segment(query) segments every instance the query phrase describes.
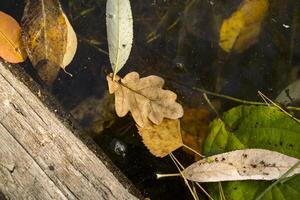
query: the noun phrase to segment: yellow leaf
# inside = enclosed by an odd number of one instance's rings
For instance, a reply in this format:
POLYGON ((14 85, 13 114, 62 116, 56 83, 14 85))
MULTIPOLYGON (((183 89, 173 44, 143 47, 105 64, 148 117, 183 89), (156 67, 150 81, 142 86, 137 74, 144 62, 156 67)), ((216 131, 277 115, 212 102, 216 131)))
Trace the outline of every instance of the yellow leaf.
POLYGON ((236 12, 235 12, 228 18, 223 21, 220 31, 220 39, 219 44, 224 51, 229 52, 234 51, 232 52, 237 52, 241 53, 252 45, 256 43, 259 34, 261 29, 261 25, 264 19, 268 9, 269 5, 268 0, 244 0, 236 12))
POLYGON ((149 150, 152 154, 158 157, 164 157, 182 146, 183 144, 181 136, 180 127, 180 122, 177 118, 176 120, 164 119, 161 124, 157 125, 156 125, 152 123, 151 122, 143 127, 143 128, 138 126, 139 133, 141 136, 145 145, 149 150))
POLYGON ((21 39, 21 29, 17 21, 10 16, 0 11, 0 57, 1 57, 5 60, 11 63, 18 63, 22 62, 26 59, 26 55, 24 51, 23 50, 21 39))
POLYGON ((64 68, 70 63, 74 56, 77 48, 77 40, 76 35, 61 7, 58 0, 46 0, 40 1, 32 0, 28 0, 25 7, 22 22, 22 36, 23 42, 29 57, 33 65, 37 70, 40 77, 43 81, 49 85, 51 85, 57 76, 60 68, 66 69, 64 68))

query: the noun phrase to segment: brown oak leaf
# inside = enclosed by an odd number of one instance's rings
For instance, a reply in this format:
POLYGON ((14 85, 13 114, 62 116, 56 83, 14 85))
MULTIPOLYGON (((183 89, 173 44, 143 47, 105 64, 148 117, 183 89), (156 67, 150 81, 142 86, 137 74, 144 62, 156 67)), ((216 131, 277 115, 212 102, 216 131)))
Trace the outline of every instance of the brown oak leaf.
POLYGON ((138 126, 139 133, 143 139, 143 142, 152 154, 158 157, 164 157, 179 148, 183 145, 180 128, 180 122, 177 118, 176 120, 164 119, 161 124, 157 125, 150 123, 143 127, 143 128, 138 126))
POLYGON ((164 118, 177 119, 183 116, 183 109, 181 105, 176 102, 177 95, 171 91, 162 89, 164 84, 164 80, 157 76, 152 75, 144 78, 140 78, 138 72, 130 72, 122 79, 116 76, 114 81, 111 74, 107 76, 107 78, 110 94, 115 93, 115 106, 116 112, 119 117, 123 117, 130 111, 135 121, 140 127, 144 127, 145 125, 149 123, 149 120, 155 124, 160 124, 164 118))

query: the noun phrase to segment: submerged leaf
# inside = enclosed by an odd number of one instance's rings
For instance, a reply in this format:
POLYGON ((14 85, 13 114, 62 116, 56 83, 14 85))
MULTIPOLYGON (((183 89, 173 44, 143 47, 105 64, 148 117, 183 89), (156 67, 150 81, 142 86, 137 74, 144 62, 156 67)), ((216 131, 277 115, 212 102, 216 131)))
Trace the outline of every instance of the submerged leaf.
POLYGON ((131 49, 132 45, 133 35, 133 21, 130 3, 129 0, 107 0, 106 11, 107 35, 109 51, 109 56, 111 64, 113 69, 114 75, 124 66, 130 54, 131 49))
POLYGON ((292 83, 288 86, 277 96, 276 101, 277 102, 281 103, 282 105, 286 106, 290 104, 300 103, 300 92, 299 94, 300 88, 300 79, 292 83))
POLYGON ((21 38, 21 29, 18 23, 15 19, 8 15, 0 11, 0 57, 1 57, 5 60, 11 63, 18 63, 23 62, 26 58, 26 54, 24 50, 23 49, 21 38))
POLYGON ((72 116, 77 120, 80 124, 92 137, 95 136, 99 135, 103 130, 113 124, 117 116, 115 114, 114 99, 113 95, 108 94, 108 92, 104 94, 102 98, 90 97, 84 100, 74 108, 71 111, 72 116))
MULTIPOLYGON (((273 151, 261 149, 246 149, 244 150, 238 150, 216 155, 208 157, 193 164, 184 170, 183 173, 186 178, 193 181, 200 182, 216 182, 223 181, 246 180, 269 180, 278 179, 299 161, 298 159, 273 151)), ((288 175, 288 177, 292 176, 296 174, 300 173, 300 166, 288 175)))
POLYGON ((180 122, 178 119, 172 120, 168 119, 164 119, 159 125, 154 125, 156 124, 149 123, 145 126, 143 128, 138 126, 139 133, 143 139, 143 142, 152 154, 158 157, 164 157, 182 146, 183 144, 181 136, 180 126, 180 122))
POLYGON ((260 32, 262 23, 268 10, 269 4, 268 0, 244 0, 236 12, 233 13, 229 18, 224 20, 220 30, 220 39, 219 44, 224 51, 229 52, 234 51, 238 52, 242 52, 255 43, 260 32))
MULTIPOLYGON (((185 108, 184 111, 184 115, 181 121, 182 136, 184 144, 190 147, 200 153, 201 153, 202 146, 205 138, 208 133, 208 127, 210 122, 212 118, 212 114, 210 112, 207 107, 199 107, 197 108, 185 108)), ((195 156, 195 160, 199 160, 201 157, 193 152, 184 148, 183 150, 192 155, 195 156)))
POLYGON ((32 63, 37 69, 41 79, 51 86, 61 68, 65 68, 71 61, 76 51, 77 45, 77 40, 76 35, 67 18, 63 12, 58 0, 46 0, 40 1, 32 0, 28 0, 25 7, 22 22, 22 38, 29 57, 32 63))
POLYGON ((159 124, 164 120, 162 118, 177 119, 183 116, 183 109, 181 105, 176 102, 177 95, 173 92, 168 90, 163 90, 164 80, 157 76, 152 75, 144 78, 140 78, 138 72, 131 72, 122 79, 119 77, 117 75, 115 81, 113 81, 112 74, 107 76, 110 94, 115 93, 115 104, 116 112, 119 117, 123 117, 130 111, 136 123, 141 127, 142 127, 151 121, 155 124, 159 124))

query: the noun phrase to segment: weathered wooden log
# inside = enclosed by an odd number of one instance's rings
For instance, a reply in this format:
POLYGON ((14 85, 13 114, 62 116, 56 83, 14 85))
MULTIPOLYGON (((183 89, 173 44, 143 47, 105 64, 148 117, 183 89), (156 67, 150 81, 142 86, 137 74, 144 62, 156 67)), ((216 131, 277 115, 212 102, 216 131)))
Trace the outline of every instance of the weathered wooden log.
POLYGON ((128 191, 128 185, 124 187, 114 175, 98 157, 79 139, 72 132, 62 121, 42 103, 40 99, 31 92, 19 79, 14 76, 8 68, 13 67, 0 61, 0 189, 7 199, 88 199, 106 200, 117 199, 138 199, 128 191))

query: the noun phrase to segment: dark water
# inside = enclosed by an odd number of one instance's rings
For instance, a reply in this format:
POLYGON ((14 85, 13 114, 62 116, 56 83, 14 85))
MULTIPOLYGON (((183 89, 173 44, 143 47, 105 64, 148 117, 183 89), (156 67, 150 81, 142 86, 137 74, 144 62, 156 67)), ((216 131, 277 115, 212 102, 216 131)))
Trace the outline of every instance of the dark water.
MULTIPOLYGON (((227 54, 220 49, 219 45, 218 30, 223 19, 227 17, 236 10, 242 0, 196 0, 192 1, 172 0, 131 0, 134 19, 134 42, 130 59, 120 73, 121 77, 130 71, 137 71, 143 76, 154 74, 163 77, 166 81, 166 87, 173 90, 178 94, 180 102, 186 107, 206 106, 202 94, 192 91, 191 87, 197 87, 245 99, 261 101, 256 91, 261 91, 270 98, 274 98, 289 84, 300 77, 300 9, 298 0, 270 0, 270 5, 268 13, 264 21, 257 43, 241 54, 233 53, 227 54)), ((105 0, 65 0, 61 2, 77 34, 79 45, 75 58, 67 69, 74 77, 61 72, 53 87, 53 93, 59 100, 66 110, 71 110, 88 97, 102 98, 107 90, 105 74, 111 71, 108 56, 102 51, 107 52, 105 16, 105 0)), ((182 180, 175 178, 155 180, 155 173, 176 173, 176 169, 169 158, 159 159, 151 155, 143 145, 131 118, 126 117, 117 120, 101 134, 96 136, 95 140, 106 152, 115 163, 132 182, 138 187, 145 197, 153 199, 192 199, 182 180)), ((1 0, 0 9, 20 21, 25 3, 21 0, 1 0)), ((185 164, 192 163, 192 157, 178 150, 174 153, 185 164)), ((220 112, 236 105, 235 103, 210 97, 220 103, 220 112)), ((28 62, 22 65, 29 73, 35 73, 28 62)))

